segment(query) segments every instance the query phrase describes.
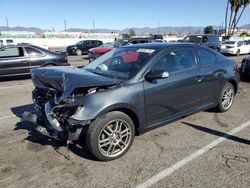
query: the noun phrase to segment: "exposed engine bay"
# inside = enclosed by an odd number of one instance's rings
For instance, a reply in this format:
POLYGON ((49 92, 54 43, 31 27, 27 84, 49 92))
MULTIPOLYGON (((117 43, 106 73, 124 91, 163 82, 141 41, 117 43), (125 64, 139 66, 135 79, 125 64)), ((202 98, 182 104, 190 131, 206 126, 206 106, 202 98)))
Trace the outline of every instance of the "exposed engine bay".
MULTIPOLYGON (((73 74, 65 74, 65 71, 61 74, 60 69, 45 69, 33 70, 32 73, 32 77, 35 88, 32 94, 35 107, 38 112, 36 115, 37 130, 43 134, 58 140, 69 141, 79 140, 78 139, 84 127, 85 126, 91 123, 92 119, 78 120, 72 116, 78 113, 82 113, 85 107, 83 103, 82 104, 82 99, 89 95, 114 87, 118 84, 115 83, 105 82, 96 86, 90 86, 90 83, 86 84, 87 79, 83 81, 81 81, 85 78, 81 78, 80 82, 78 78, 73 74), (49 76, 52 70, 53 74, 53 83, 49 76), (84 85, 88 85, 85 88, 84 85)), ((91 85, 95 85, 92 82, 91 85)))

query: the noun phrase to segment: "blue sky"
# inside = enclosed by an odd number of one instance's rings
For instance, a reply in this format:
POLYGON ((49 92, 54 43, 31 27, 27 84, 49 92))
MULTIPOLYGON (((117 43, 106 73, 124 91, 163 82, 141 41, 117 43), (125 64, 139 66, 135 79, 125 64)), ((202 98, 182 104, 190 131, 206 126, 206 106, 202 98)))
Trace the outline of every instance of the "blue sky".
MULTIPOLYGON (((67 28, 92 28, 93 20, 95 21, 95 27, 98 28, 121 29, 132 27, 157 27, 158 23, 162 26, 196 26, 221 25, 224 21, 226 0, 183 0, 179 1, 169 0, 0 0, 0 25, 6 25, 5 17, 8 17, 9 27, 20 26, 28 26, 39 27, 45 29, 50 29, 54 26, 56 31, 64 30, 64 19, 67 19, 67 28)), ((250 5, 246 10, 239 24, 239 25, 250 24, 250 5)))

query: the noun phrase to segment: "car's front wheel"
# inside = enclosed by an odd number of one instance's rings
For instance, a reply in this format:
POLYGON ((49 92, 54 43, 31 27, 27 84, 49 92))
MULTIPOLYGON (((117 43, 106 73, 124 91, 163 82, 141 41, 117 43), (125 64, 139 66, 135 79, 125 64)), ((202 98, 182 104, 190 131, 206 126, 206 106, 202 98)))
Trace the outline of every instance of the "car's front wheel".
POLYGON ((75 53, 77 53, 75 54, 79 56, 82 55, 82 53, 83 53, 81 49, 77 49, 75 53))
POLYGON ((86 137, 86 141, 89 149, 92 154, 98 159, 104 161, 108 161, 113 160, 119 158, 127 152, 133 143, 135 132, 134 124, 131 118, 127 115, 121 112, 117 111, 113 111, 105 114, 91 123, 88 129, 86 137))
POLYGON ((233 103, 235 95, 235 91, 234 86, 230 83, 226 83, 222 89, 220 94, 217 108, 217 111, 221 112, 225 112, 229 110, 233 103))

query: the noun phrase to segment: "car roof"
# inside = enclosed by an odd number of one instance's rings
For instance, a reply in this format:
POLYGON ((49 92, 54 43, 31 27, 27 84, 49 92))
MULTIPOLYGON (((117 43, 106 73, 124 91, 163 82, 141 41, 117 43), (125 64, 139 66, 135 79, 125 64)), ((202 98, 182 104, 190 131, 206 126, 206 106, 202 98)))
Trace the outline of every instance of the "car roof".
POLYGON ((218 35, 212 34, 195 34, 191 35, 187 35, 186 37, 191 36, 206 36, 219 37, 218 35))
POLYGON ((132 38, 124 38, 120 40, 144 40, 142 39, 146 40, 150 40, 151 39, 152 40, 154 38, 150 37, 136 37, 132 38))
POLYGON ((187 47, 198 46, 200 45, 189 43, 184 43, 174 42, 171 42, 167 43, 150 43, 136 44, 127 46, 119 47, 122 48, 144 48, 157 49, 161 49, 175 47, 187 47))

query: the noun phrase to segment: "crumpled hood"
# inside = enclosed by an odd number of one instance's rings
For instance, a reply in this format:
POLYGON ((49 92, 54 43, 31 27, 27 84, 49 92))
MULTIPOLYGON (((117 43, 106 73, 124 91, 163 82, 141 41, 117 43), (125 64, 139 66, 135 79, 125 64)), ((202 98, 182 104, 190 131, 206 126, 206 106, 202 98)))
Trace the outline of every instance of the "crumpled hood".
POLYGON ((87 71, 86 70, 74 67, 46 67, 42 68, 32 69, 31 72, 32 80, 35 87, 40 88, 51 88, 62 93, 60 100, 64 100, 68 98, 71 93, 77 88, 91 87, 106 86, 110 86, 118 84, 120 80, 110 78, 101 76, 87 71))

